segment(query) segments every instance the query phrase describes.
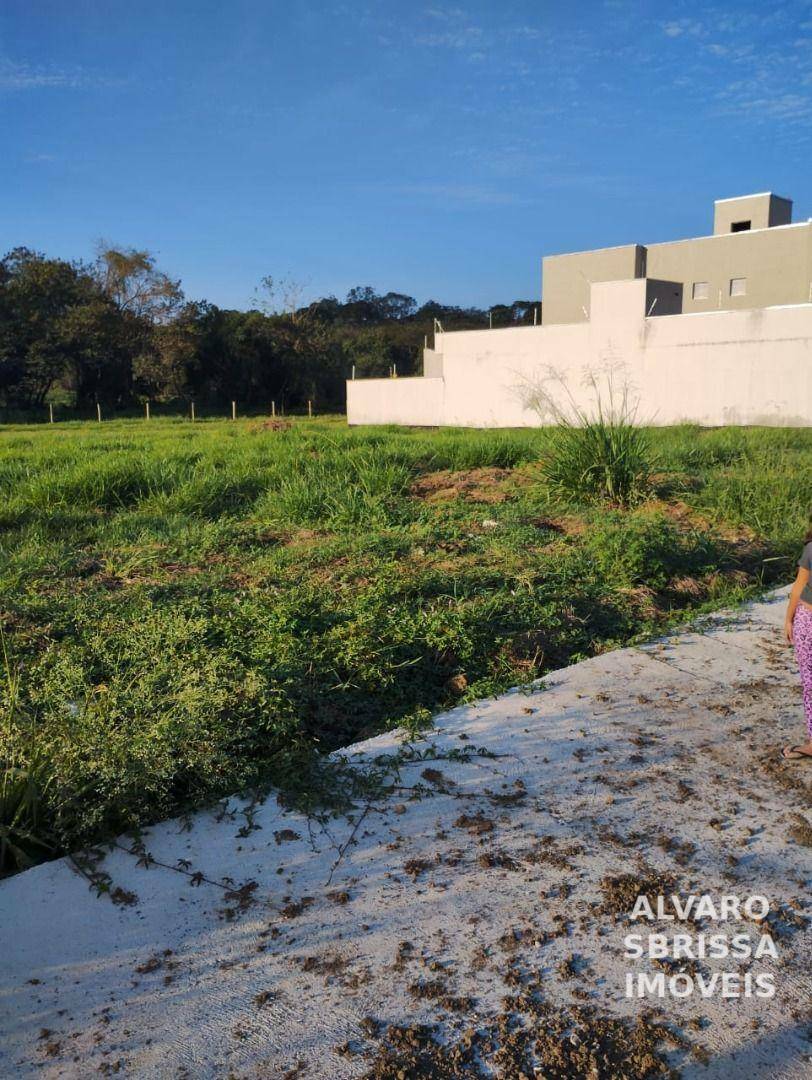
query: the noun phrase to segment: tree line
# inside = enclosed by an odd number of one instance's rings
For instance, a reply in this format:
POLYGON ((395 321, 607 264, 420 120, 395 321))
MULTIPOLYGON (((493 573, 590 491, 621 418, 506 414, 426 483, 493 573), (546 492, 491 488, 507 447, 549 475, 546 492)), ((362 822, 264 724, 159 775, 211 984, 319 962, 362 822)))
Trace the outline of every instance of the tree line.
POLYGON ((6 410, 33 411, 51 402, 82 412, 99 405, 122 411, 144 402, 169 403, 193 400, 218 406, 237 399, 242 407, 264 409, 272 399, 281 408, 294 411, 311 399, 321 410, 344 410, 345 381, 354 365, 357 377, 419 374, 425 336, 432 340, 435 318, 448 330, 533 323, 535 303, 521 300, 489 309, 461 308, 430 301, 419 306, 413 297, 395 292, 379 293, 369 286, 353 287, 342 302, 331 295, 307 304, 298 302, 302 291, 293 282, 263 278, 251 310, 233 310, 185 297, 180 283, 160 270, 151 252, 100 245, 94 261, 66 261, 24 248, 12 249, 0 262, 0 403, 6 410))

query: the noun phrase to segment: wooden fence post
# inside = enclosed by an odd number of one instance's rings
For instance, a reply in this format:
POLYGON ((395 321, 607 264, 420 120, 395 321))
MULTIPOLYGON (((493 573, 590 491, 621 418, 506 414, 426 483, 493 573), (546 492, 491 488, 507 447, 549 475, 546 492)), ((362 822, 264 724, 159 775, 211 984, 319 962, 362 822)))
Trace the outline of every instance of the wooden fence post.
POLYGON ((194 422, 195 420, 195 405, 193 401, 191 403, 191 421, 194 422))
POLYGON ((145 418, 148 422, 150 419, 150 408, 149 401, 145 401, 145 418))
POLYGON ((308 417, 312 418, 312 403, 310 399, 308 399, 308 417))
POLYGON ((232 420, 236 420, 236 402, 232 400, 231 404, 232 408, 232 420))
POLYGON ((53 405, 49 403, 49 415, 50 423, 54 424, 54 418, 53 405))
POLYGON ((275 401, 271 401, 271 417, 275 417, 276 413, 275 406, 275 401))
POLYGON ((102 419, 101 408, 100 403, 97 402, 97 418, 98 422, 102 423, 102 419))

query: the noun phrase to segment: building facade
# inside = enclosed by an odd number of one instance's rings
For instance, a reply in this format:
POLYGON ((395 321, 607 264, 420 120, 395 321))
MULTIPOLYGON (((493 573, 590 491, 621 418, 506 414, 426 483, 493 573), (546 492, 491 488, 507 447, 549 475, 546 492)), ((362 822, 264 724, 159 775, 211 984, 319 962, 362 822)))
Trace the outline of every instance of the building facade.
POLYGON ((647 245, 636 244, 544 258, 542 323, 554 324, 584 321, 589 317, 589 289, 592 282, 649 277, 683 284, 683 313, 704 312, 722 309, 738 310, 809 301, 812 276, 812 222, 791 224, 792 200, 767 193, 717 201, 714 205, 714 230, 711 236, 647 245))
POLYGON ((568 402, 589 410, 595 377, 610 373, 633 391, 641 421, 657 423, 812 425, 812 221, 792 224, 792 201, 768 193, 718 200, 714 205, 714 232, 711 236, 649 245, 636 244, 544 258, 542 320, 539 326, 435 334, 434 348, 424 351, 424 375, 419 378, 351 380, 347 383, 348 422, 491 427, 539 425, 544 419, 542 403, 558 390, 562 408, 568 402))

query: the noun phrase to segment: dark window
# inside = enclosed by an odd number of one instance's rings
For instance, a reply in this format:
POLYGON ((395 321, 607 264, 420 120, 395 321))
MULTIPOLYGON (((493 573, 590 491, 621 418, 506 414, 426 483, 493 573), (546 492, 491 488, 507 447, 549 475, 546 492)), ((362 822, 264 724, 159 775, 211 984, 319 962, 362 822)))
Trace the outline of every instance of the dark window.
POLYGON ((731 232, 736 232, 747 231, 751 229, 751 221, 749 220, 742 221, 731 223, 731 232))

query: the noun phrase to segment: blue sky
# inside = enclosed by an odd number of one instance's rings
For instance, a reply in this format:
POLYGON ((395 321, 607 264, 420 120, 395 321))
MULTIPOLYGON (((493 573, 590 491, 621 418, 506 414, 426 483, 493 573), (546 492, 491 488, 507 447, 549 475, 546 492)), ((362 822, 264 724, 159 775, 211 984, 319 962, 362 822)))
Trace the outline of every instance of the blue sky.
POLYGON ((277 0, 4 0, 0 6, 0 247, 27 246, 65 257, 90 257, 97 239, 152 249, 164 269, 182 279, 187 295, 227 306, 247 307, 262 274, 303 282, 307 299, 364 284, 458 304, 487 304, 538 295, 541 255, 626 242, 650 242, 710 232, 713 199, 766 189, 795 198, 795 221, 812 215, 812 2, 654 5, 646 0, 591 2, 366 3, 277 0))

